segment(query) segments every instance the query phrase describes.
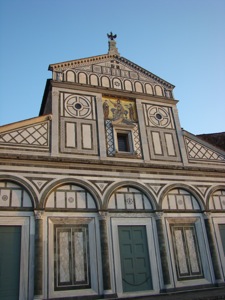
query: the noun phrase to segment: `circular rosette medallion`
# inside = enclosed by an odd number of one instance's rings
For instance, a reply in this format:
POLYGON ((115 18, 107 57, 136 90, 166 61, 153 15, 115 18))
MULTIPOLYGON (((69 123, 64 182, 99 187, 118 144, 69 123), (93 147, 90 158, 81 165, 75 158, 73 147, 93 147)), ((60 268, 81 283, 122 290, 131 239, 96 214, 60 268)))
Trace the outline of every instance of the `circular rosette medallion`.
POLYGON ((156 106, 152 106, 148 111, 148 117, 150 122, 156 126, 163 127, 164 127, 168 126, 170 122, 170 118, 169 114, 164 108, 156 106))
POLYGON ((91 111, 91 104, 90 100, 84 97, 76 96, 72 95, 74 96, 69 96, 65 101, 65 108, 67 113, 72 116, 79 118, 84 118, 90 115, 91 111))

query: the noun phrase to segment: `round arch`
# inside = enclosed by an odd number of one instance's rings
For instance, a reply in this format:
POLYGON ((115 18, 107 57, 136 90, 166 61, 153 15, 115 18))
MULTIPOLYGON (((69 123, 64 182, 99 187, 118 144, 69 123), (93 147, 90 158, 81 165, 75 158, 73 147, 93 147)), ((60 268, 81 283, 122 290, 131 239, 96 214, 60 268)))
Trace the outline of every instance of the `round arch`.
MULTIPOLYGON (((209 210, 213 208, 210 208, 210 201, 212 200, 213 194, 215 194, 217 192, 224 191, 224 197, 222 194, 221 196, 225 198, 225 185, 216 185, 218 186, 214 186, 208 191, 206 199, 206 209, 209 210)), ((222 207, 225 207, 225 203, 221 203, 222 207)), ((224 200, 221 199, 219 200, 224 202, 224 200)), ((214 208, 215 210, 217 209, 215 208, 214 208)), ((225 209, 225 208, 221 208, 224 209, 225 209)))
POLYGON ((70 184, 79 186, 85 190, 90 193, 91 197, 92 196, 96 206, 96 210, 99 210, 101 207, 101 200, 100 196, 96 190, 87 182, 82 180, 70 178, 65 178, 63 179, 54 181, 47 187, 41 198, 40 204, 43 209, 46 207, 46 203, 49 196, 53 191, 55 189, 60 187, 64 185, 70 184))
POLYGON ((163 201, 165 197, 168 193, 174 189, 177 189, 184 190, 191 194, 196 200, 199 206, 201 211, 205 211, 205 205, 200 194, 192 187, 184 184, 174 184, 167 186, 162 190, 159 201, 159 206, 161 210, 162 208, 163 201))
POLYGON ((153 207, 152 210, 157 210, 158 208, 157 202, 156 201, 153 195, 149 189, 144 185, 135 181, 125 181, 123 182, 118 182, 111 185, 110 186, 106 192, 104 199, 103 205, 103 209, 107 210, 110 198, 114 192, 120 188, 127 187, 135 188, 136 189, 142 192, 148 199, 153 207))
POLYGON ((32 205, 32 209, 34 209, 38 207, 38 199, 36 194, 32 187, 24 180, 15 176, 9 175, 2 175, 4 176, 0 176, 0 182, 9 182, 14 183, 18 185, 26 191, 30 198, 32 205))

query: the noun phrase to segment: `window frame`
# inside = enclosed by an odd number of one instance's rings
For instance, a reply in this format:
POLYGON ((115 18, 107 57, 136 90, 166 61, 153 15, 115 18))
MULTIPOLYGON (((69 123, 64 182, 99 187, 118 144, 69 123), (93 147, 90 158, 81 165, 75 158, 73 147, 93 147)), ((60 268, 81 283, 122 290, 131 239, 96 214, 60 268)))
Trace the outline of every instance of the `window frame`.
POLYGON ((177 217, 172 213, 165 213, 164 218, 167 234, 167 242, 168 256, 170 259, 170 267, 171 277, 174 281, 174 284, 176 288, 188 286, 193 286, 209 284, 213 283, 214 274, 208 242, 208 240, 205 228, 204 220, 200 213, 182 213, 183 216, 177 217), (202 265, 203 273, 203 278, 196 278, 184 280, 179 280, 177 274, 173 241, 171 230, 171 225, 178 225, 183 224, 190 226, 195 226, 196 235, 198 242, 200 257, 202 265))
POLYGON ((96 221, 94 216, 81 215, 77 216, 69 217, 64 214, 60 213, 54 213, 53 217, 50 213, 48 216, 48 271, 49 269, 48 275, 49 289, 48 287, 49 298, 68 297, 72 297, 86 295, 99 295, 99 288, 101 281, 101 279, 99 283, 99 276, 98 272, 99 268, 99 261, 98 263, 99 256, 98 247, 99 237, 96 236, 96 221), (70 289, 70 288, 63 290, 55 290, 55 260, 55 237, 54 235, 55 225, 66 225, 71 226, 82 225, 86 225, 88 229, 88 243, 90 259, 90 287, 70 289), (97 274, 95 273, 97 269, 97 274))
POLYGON ((133 133, 134 125, 121 125, 113 124, 113 132, 114 144, 115 154, 116 156, 125 155, 125 156, 128 155, 128 156, 135 155, 134 143, 133 138, 133 133), (129 151, 123 151, 119 150, 118 135, 122 135, 127 136, 127 150, 129 151))

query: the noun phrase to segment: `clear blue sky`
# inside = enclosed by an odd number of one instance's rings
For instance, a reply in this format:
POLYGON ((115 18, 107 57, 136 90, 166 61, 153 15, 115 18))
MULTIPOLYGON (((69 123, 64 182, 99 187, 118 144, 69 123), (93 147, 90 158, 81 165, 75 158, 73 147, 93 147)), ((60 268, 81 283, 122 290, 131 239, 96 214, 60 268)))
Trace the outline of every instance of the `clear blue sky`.
POLYGON ((176 86, 174 92, 175 98, 179 100, 178 107, 181 126, 186 130, 194 134, 220 132, 225 132, 225 0, 87 0, 0 0, 0 125, 6 124, 38 116, 46 80, 52 76, 48 69, 48 64, 108 53, 108 40, 106 34, 111 31, 117 34, 117 46, 121 55, 132 61, 176 86))

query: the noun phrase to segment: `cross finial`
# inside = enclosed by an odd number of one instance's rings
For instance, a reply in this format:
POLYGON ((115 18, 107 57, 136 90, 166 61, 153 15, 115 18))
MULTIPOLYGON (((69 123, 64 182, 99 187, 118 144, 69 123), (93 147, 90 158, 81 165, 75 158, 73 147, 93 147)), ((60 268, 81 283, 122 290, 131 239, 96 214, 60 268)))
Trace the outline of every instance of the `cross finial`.
POLYGON ((107 35, 110 40, 114 40, 117 36, 115 33, 114 36, 112 32, 109 33, 111 34, 107 34, 107 35))

